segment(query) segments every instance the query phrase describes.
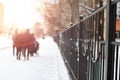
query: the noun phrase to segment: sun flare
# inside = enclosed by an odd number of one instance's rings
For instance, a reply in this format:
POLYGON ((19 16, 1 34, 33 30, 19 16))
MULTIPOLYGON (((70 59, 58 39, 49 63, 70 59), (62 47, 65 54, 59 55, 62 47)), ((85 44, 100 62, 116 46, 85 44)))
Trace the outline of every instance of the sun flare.
POLYGON ((4 3, 4 24, 8 26, 13 24, 17 24, 18 26, 17 27, 29 28, 32 27, 37 20, 41 20, 42 21, 38 14, 35 10, 35 0, 0 0, 1 1, 4 3))

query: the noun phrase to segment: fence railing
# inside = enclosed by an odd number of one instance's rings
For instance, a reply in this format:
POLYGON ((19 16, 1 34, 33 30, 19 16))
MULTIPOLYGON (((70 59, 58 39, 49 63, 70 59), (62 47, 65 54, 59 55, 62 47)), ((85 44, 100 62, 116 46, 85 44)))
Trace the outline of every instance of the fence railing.
POLYGON ((60 50, 67 66, 71 77, 71 80, 119 80, 120 72, 120 57, 117 56, 120 56, 119 54, 118 54, 120 50, 119 49, 120 43, 115 41, 115 37, 116 21, 116 5, 119 0, 112 0, 114 1, 108 0, 108 3, 104 6, 102 6, 87 17, 86 18, 80 17, 80 22, 77 24, 73 25, 72 24, 70 28, 65 30, 62 32, 57 36, 56 35, 57 40, 56 42, 58 43, 60 50))

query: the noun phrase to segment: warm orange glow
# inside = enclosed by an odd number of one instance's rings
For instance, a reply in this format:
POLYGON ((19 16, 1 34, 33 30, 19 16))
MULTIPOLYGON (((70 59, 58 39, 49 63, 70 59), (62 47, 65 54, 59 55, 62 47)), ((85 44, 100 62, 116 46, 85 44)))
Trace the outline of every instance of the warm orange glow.
POLYGON ((8 26, 13 24, 17 24, 18 26, 17 27, 29 28, 33 26, 36 21, 38 22, 39 19, 39 22, 42 18, 41 19, 36 11, 35 6, 35 0, 0 0, 1 1, 4 3, 4 24, 8 26))
POLYGON ((120 19, 117 19, 116 22, 116 31, 120 31, 120 19))

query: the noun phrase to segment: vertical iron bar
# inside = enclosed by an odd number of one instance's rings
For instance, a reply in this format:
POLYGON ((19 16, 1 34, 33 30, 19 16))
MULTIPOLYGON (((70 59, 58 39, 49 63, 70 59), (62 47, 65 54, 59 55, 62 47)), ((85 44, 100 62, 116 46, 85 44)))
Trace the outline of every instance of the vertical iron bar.
POLYGON ((107 70, 107 75, 104 75, 108 77, 106 77, 107 79, 105 80, 113 80, 114 65, 114 46, 111 45, 111 41, 115 41, 115 23, 116 17, 115 19, 116 14, 116 10, 115 5, 111 4, 111 0, 106 1, 108 2, 107 11, 107 19, 106 34, 106 52, 107 56, 106 54, 107 60, 107 66, 106 64, 107 70))
POLYGON ((115 71, 114 70, 115 74, 115 78, 113 79, 117 80, 118 73, 117 75, 118 71, 118 55, 119 51, 118 53, 119 47, 117 44, 116 48, 115 61, 115 69, 114 67, 115 71))
MULTIPOLYGON (((83 22, 82 21, 80 21, 79 34, 79 80, 87 80, 87 73, 86 75, 87 67, 87 63, 86 65, 87 61, 86 56, 83 56, 83 50, 82 52, 83 47, 82 46, 84 37, 83 39, 83 34, 84 36, 83 31, 84 27, 85 27, 83 22)), ((80 17, 80 20, 82 20, 83 17, 80 17)))

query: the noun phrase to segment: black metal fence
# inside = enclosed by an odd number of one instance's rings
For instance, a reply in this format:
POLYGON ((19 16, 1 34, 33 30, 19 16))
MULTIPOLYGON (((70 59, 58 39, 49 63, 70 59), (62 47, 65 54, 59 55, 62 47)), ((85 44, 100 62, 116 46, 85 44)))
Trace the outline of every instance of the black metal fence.
POLYGON ((71 78, 71 80, 119 80, 120 78, 120 57, 118 57, 120 52, 119 53, 119 49, 120 43, 115 41, 116 37, 115 39, 116 20, 116 5, 119 0, 113 0, 115 1, 108 0, 107 4, 103 6, 99 6, 101 7, 92 13, 92 14, 85 18, 84 17, 80 17, 80 22, 77 24, 73 25, 72 24, 70 28, 65 30, 58 35, 57 38, 57 42, 59 46, 61 52, 69 71, 71 78))

